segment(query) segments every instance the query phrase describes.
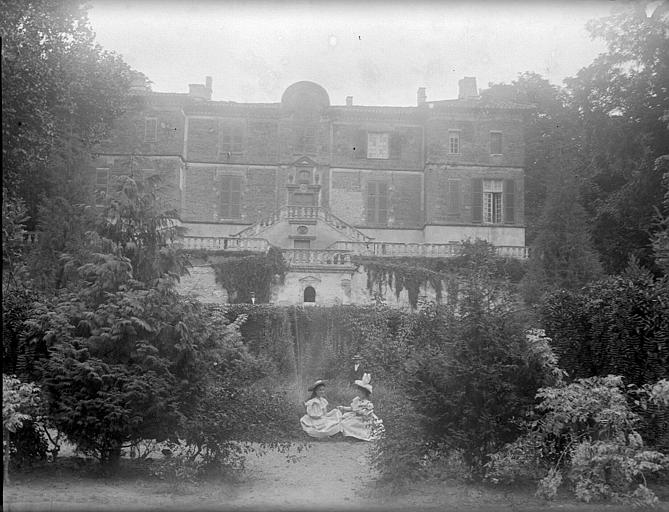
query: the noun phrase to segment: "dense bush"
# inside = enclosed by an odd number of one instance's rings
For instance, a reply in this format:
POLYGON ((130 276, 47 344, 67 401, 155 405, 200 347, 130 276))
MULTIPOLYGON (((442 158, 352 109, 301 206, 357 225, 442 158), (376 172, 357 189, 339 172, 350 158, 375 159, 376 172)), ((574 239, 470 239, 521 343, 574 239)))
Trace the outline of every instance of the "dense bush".
POLYGON ((542 310, 542 315, 547 333, 553 340, 559 363, 573 378, 610 375, 622 375, 628 384, 640 386, 669 377, 669 281, 666 277, 654 278, 649 272, 632 263, 622 275, 608 277, 578 291, 558 291, 550 296, 542 310))
POLYGON ((404 391, 398 399, 411 406, 389 407, 383 420, 396 427, 388 428, 380 443, 375 461, 383 476, 393 480, 407 480, 421 473, 431 460, 457 455, 473 475, 481 474, 490 454, 518 436, 524 415, 533 407, 536 389, 557 382, 562 378, 555 366, 555 359, 545 338, 534 332, 528 334, 520 317, 513 311, 514 301, 508 286, 492 275, 493 268, 483 257, 470 262, 460 286, 458 300, 445 306, 426 305, 400 329, 411 342, 402 363, 393 377, 395 384, 404 391))
MULTIPOLYGON (((647 486, 646 475, 669 468, 669 458, 656 451, 645 448, 641 435, 636 431, 640 418, 630 408, 624 392, 621 377, 607 376, 579 380, 566 386, 541 388, 537 396, 542 400, 536 408, 536 417, 525 425, 526 433, 494 455, 487 465, 487 478, 494 483, 507 483, 519 480, 538 480, 537 494, 549 499, 554 498, 560 488, 567 480, 578 498, 587 502, 605 499, 632 503, 653 504, 658 500, 647 486)), ((650 401, 669 400, 665 382, 648 390, 647 397, 650 401)))

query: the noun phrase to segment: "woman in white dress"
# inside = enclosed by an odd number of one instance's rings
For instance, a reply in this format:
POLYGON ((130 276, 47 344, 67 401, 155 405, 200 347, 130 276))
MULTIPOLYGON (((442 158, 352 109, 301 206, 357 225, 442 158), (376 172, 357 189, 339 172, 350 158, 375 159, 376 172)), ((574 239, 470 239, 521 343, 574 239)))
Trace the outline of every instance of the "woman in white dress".
POLYGON ((305 403, 306 413, 300 420, 301 425, 303 429, 309 436, 317 438, 326 438, 341 432, 341 423, 342 413, 337 408, 327 412, 328 402, 325 396, 325 382, 321 380, 317 380, 308 390, 312 392, 311 398, 305 403))
POLYGON ((355 381, 358 392, 356 396, 351 403, 350 407, 340 406, 339 409, 344 413, 341 420, 343 436, 353 437, 361 440, 368 441, 375 439, 383 432, 383 423, 373 412, 374 406, 370 400, 372 392, 371 378, 370 374, 365 373, 361 379, 355 381))

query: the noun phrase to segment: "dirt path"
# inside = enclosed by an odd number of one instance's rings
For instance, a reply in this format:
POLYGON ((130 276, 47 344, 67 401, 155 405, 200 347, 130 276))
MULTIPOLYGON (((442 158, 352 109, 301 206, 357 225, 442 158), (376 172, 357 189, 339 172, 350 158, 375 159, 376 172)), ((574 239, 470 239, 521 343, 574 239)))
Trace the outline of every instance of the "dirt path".
MULTIPOLYGON (((415 483, 407 494, 392 495, 371 485, 375 475, 368 462, 369 445, 363 442, 325 441, 314 443, 303 453, 289 452, 297 457, 295 463, 287 460, 286 455, 271 451, 259 457, 252 455, 247 459, 247 469, 236 482, 204 482, 197 485, 176 486, 149 478, 135 479, 123 475, 110 479, 95 478, 84 471, 62 471, 52 468, 16 475, 11 485, 3 489, 3 510, 8 512, 31 511, 50 511, 169 510, 174 511, 206 510, 215 511, 244 510, 398 510, 442 510, 475 512, 511 511, 610 512, 628 511, 628 506, 587 505, 569 500, 549 503, 534 497, 531 491, 514 492, 461 484, 452 481, 415 483)), ((663 496, 663 503, 657 510, 669 512, 667 496, 663 496)))

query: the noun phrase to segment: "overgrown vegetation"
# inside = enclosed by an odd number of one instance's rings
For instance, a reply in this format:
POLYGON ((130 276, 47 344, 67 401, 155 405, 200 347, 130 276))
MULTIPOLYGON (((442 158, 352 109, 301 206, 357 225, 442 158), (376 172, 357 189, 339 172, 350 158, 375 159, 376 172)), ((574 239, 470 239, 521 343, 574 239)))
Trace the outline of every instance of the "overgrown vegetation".
POLYGON ((398 298, 403 290, 407 289, 409 305, 416 309, 421 288, 431 287, 435 291, 436 301, 441 302, 445 284, 449 295, 457 294, 459 279, 465 271, 473 265, 478 265, 485 261, 493 270, 492 274, 502 280, 507 279, 517 283, 525 273, 524 262, 518 259, 497 257, 491 244, 482 240, 473 242, 467 241, 462 244, 460 256, 445 258, 411 257, 379 257, 359 256, 353 258, 353 262, 363 266, 368 275, 367 286, 369 292, 382 294, 385 286, 392 288, 398 298))
MULTIPOLYGON (((669 457, 646 447, 641 435, 636 429, 641 419, 631 409, 623 387, 623 378, 614 376, 580 379, 566 386, 542 388, 537 395, 541 402, 537 405, 535 419, 526 423, 526 433, 494 455, 487 465, 487 478, 494 483, 534 480, 538 482, 537 495, 553 500, 562 485, 568 481, 576 496, 584 502, 609 500, 637 505, 652 505, 658 502, 657 496, 647 486, 647 478, 653 474, 669 469, 669 457)), ((666 379, 643 391, 646 399, 666 407, 669 397, 666 379)))
POLYGON ((271 295, 271 286, 276 283, 282 283, 288 268, 279 249, 271 246, 266 254, 239 255, 239 253, 228 253, 222 261, 212 264, 216 274, 216 280, 228 293, 228 303, 250 303, 252 298, 259 303, 269 303, 271 295))

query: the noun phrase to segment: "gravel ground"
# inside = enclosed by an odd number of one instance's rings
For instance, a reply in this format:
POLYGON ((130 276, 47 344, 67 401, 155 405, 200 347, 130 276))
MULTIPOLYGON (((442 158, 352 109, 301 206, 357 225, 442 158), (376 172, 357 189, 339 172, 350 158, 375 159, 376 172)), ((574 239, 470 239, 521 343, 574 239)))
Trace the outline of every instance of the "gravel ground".
MULTIPOLYGON (((50 511, 168 510, 173 511, 205 510, 209 511, 250 510, 397 510, 496 511, 560 511, 619 512, 628 511, 631 507, 607 505, 587 505, 568 500, 547 503, 534 497, 530 490, 501 491, 449 481, 417 483, 404 494, 392 494, 390 489, 373 485, 375 475, 368 462, 369 444, 362 442, 328 440, 315 442, 303 453, 293 451, 294 461, 289 461, 286 455, 271 451, 259 456, 252 455, 247 459, 247 470, 234 481, 205 482, 195 485, 174 485, 148 478, 135 478, 130 475, 101 478, 80 470, 52 467, 15 475, 10 486, 3 488, 3 510, 8 512, 31 511, 50 511)), ((665 501, 657 510, 669 512, 669 507, 665 501)))

